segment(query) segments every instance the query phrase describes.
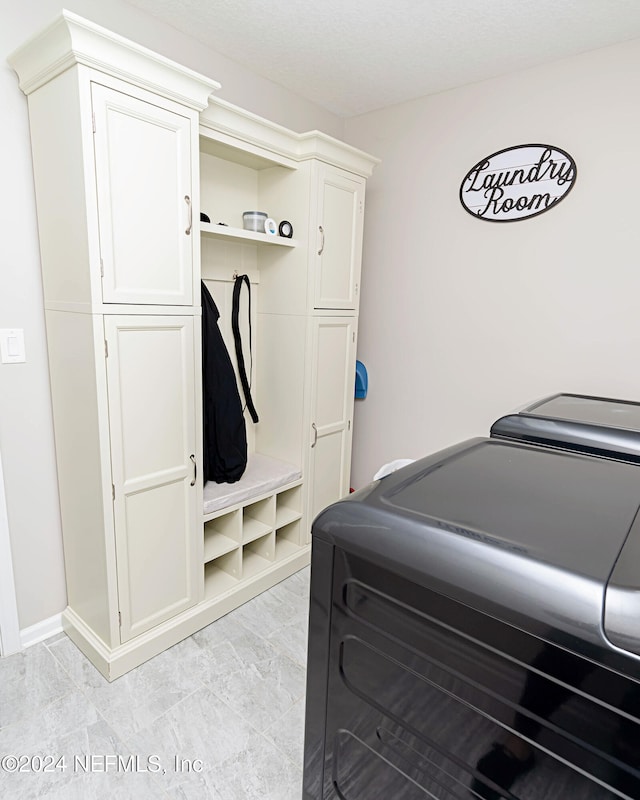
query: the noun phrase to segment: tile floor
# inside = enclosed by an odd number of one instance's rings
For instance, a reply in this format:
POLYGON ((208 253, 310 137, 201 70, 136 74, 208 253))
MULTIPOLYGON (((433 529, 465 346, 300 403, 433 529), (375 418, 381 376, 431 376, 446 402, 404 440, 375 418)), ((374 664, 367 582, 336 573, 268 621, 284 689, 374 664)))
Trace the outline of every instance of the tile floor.
MULTIPOLYGON (((63 633, 0 662, 0 756, 41 756, 51 772, 8 772, 0 767, 0 797, 4 800, 43 798, 62 800, 293 800, 301 799, 309 568, 305 569, 109 685, 63 633)), ((30 762, 38 769, 37 757, 30 762)))

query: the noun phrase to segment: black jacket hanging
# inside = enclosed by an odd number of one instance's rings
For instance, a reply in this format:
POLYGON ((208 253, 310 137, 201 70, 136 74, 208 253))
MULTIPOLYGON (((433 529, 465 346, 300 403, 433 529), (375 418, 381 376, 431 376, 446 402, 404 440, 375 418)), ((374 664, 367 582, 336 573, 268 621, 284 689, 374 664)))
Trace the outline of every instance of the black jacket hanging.
POLYGON ((219 311, 203 281, 201 287, 202 319, 203 399, 203 480, 221 483, 238 481, 244 473, 247 462, 247 440, 242 405, 231 360, 218 325, 219 311))
POLYGON ((232 328, 235 344, 236 355, 240 379, 245 398, 247 408, 255 425, 259 420, 258 415, 252 400, 250 382, 247 376, 245 365, 239 322, 240 296, 243 283, 246 283, 248 294, 249 353, 251 358, 252 352, 251 319, 251 288, 248 275, 244 274, 236 277, 233 292, 232 317, 232 328))

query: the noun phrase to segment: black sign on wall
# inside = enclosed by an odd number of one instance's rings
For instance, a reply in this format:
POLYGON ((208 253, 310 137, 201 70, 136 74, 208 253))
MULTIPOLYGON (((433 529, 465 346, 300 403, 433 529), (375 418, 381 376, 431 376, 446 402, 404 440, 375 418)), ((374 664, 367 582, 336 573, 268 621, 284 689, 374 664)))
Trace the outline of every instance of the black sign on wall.
POLYGON ((460 201, 467 212, 478 219, 494 222, 512 222, 538 215, 557 205, 574 186, 577 174, 576 164, 572 157, 562 149, 544 144, 526 144, 503 149, 481 160, 467 173, 460 186, 460 201))

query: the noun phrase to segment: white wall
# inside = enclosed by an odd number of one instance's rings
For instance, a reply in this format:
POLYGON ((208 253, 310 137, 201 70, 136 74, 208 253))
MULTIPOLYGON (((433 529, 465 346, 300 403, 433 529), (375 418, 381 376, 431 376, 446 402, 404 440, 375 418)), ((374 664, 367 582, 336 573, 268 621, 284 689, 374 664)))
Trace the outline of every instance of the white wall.
MULTIPOLYGON (((27 38, 53 20, 63 7, 53 0, 31 0, 27 3, 4 4, 0 29, 0 104, 3 120, 0 153, 1 194, 0 201, 0 328, 24 328, 28 362, 17 365, 0 365, 0 451, 2 455, 20 627, 24 629, 61 611, 66 604, 63 562, 47 364, 43 306, 26 100, 18 88, 17 78, 5 61, 7 55, 27 38)), ((219 96, 297 131, 319 129, 338 137, 342 135, 342 120, 265 80, 119 0, 75 0, 67 5, 68 9, 223 83, 219 96)))
POLYGON ((356 403, 352 486, 365 485, 379 465, 398 457, 416 458, 470 436, 487 435, 492 421, 517 406, 554 391, 592 393, 640 400, 640 104, 637 97, 640 40, 360 116, 345 123, 345 139, 383 159, 368 186, 358 356, 369 369, 369 397, 356 403), (457 196, 462 178, 480 159, 508 146, 541 142, 567 149, 577 163, 577 185, 559 205, 538 217, 508 224, 482 223, 464 211, 457 196))

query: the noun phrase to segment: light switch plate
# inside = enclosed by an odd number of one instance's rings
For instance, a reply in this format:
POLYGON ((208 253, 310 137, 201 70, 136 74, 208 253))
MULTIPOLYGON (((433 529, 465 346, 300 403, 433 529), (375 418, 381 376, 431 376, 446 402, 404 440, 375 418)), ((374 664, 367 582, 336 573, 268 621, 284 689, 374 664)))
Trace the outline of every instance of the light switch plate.
POLYGON ((26 361, 25 347, 24 342, 24 333, 23 329, 0 329, 0 359, 2 363, 10 364, 11 363, 22 363, 26 361))

